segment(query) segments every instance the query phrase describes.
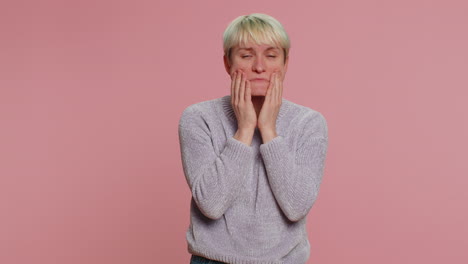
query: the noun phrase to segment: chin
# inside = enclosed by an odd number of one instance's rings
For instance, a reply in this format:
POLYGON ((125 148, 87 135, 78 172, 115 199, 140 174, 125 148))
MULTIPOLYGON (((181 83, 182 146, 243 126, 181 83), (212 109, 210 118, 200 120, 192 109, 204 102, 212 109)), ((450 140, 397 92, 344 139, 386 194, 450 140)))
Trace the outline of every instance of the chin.
POLYGON ((267 87, 251 87, 251 96, 266 96, 267 87))

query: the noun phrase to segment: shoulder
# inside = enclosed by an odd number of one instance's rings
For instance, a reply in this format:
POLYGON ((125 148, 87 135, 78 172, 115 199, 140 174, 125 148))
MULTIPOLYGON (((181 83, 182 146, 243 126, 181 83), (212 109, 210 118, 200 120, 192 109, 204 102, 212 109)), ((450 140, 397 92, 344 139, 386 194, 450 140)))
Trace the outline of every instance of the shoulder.
POLYGON ((323 113, 316 109, 307 106, 301 105, 285 99, 284 103, 288 104, 288 115, 293 122, 298 126, 304 131, 310 131, 318 133, 327 136, 328 134, 328 128, 327 121, 323 113))
POLYGON ((288 105, 287 106, 288 110, 288 114, 292 119, 296 119, 299 123, 303 123, 318 122, 326 123, 326 119, 324 115, 319 111, 313 108, 306 106, 284 99, 283 98, 283 102, 288 105))
POLYGON ((184 108, 180 116, 179 122, 179 126, 187 126, 194 123, 198 123, 202 122, 208 118, 215 113, 215 109, 216 105, 220 100, 222 98, 216 98, 214 99, 206 100, 192 104, 184 108))

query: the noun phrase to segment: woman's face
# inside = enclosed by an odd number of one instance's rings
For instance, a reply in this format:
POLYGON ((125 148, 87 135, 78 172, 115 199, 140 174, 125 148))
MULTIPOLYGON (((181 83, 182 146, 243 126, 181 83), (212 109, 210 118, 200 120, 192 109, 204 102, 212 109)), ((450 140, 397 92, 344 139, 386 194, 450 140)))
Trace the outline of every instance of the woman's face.
POLYGON ((268 86, 269 86, 271 74, 277 71, 280 73, 280 81, 283 82, 287 71, 288 59, 284 60, 284 52, 282 48, 265 44, 259 45, 249 41, 246 46, 234 46, 231 51, 231 63, 229 66, 229 62, 225 56, 224 61, 226 69, 229 75, 232 76, 232 73, 239 69, 245 73, 246 79, 250 81, 251 87, 251 96, 265 96, 268 86))

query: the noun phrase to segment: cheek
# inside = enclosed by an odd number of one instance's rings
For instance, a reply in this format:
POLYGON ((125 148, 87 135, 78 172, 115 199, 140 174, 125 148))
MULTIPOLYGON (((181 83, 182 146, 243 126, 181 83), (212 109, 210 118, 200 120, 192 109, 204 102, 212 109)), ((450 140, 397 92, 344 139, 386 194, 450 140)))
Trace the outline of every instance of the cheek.
POLYGON ((237 70, 238 68, 239 70, 239 65, 234 63, 235 64, 231 64, 230 69, 231 72, 233 72, 237 70))
POLYGON ((248 68, 248 64, 244 62, 236 60, 234 60, 231 65, 231 72, 233 72, 239 69, 244 70, 244 71, 248 68))
POLYGON ((280 76, 279 74, 281 80, 285 79, 284 78, 285 72, 284 73, 284 68, 276 68, 272 70, 270 76, 275 72, 279 72, 280 76))
POLYGON ((285 73, 285 68, 284 67, 280 67, 281 68, 278 68, 279 73, 280 71, 280 75, 281 79, 284 79, 286 72, 285 73))
POLYGON ((282 70, 281 75, 281 80, 284 80, 285 76, 285 74, 284 70, 282 70))
POLYGON ((248 67, 243 66, 239 65, 233 65, 230 69, 230 75, 232 75, 235 71, 240 70, 241 70, 245 73, 248 73, 248 67))

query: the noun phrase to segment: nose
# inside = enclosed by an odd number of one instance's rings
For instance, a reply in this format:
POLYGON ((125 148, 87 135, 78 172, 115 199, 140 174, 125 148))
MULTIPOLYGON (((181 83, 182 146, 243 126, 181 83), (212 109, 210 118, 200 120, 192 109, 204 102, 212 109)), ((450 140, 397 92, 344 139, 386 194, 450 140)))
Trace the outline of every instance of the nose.
POLYGON ((262 56, 257 56, 254 61, 252 67, 254 68, 252 69, 255 73, 256 72, 260 73, 265 71, 265 65, 263 60, 264 59, 260 57, 262 56))

